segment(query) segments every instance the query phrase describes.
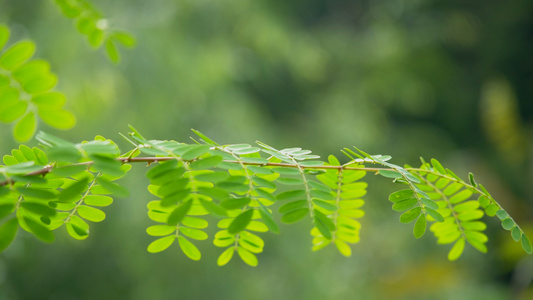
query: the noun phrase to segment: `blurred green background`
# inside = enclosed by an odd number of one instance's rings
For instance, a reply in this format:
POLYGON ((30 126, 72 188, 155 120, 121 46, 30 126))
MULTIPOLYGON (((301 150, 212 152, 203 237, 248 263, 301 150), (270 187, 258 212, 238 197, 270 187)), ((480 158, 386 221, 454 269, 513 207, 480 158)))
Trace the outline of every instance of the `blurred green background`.
MULTIPOLYGON (((77 115, 78 125, 70 131, 56 131, 41 124, 39 128, 75 142, 101 134, 128 148, 117 132, 127 132, 127 124, 132 124, 149 138, 187 141, 193 127, 222 143, 252 143, 257 139, 279 148, 297 146, 313 150, 324 158, 354 144, 370 153, 392 154, 394 163, 418 165, 419 156, 434 157, 465 179, 470 170, 533 238, 533 2, 529 0, 504 1, 380 0, 369 1, 329 0, 151 0, 92 0, 113 26, 129 30, 139 39, 137 48, 123 51, 120 66, 111 65, 100 50, 95 52, 51 0, 0 0, 0 22, 8 25, 13 33, 11 41, 29 37, 37 43, 37 56, 49 60, 60 81, 58 88, 69 98, 68 107, 77 115)), ((259 256, 260 264, 254 269, 235 259, 225 268, 216 267, 217 250, 209 240, 198 243, 204 257, 199 263, 188 260, 176 246, 156 256, 145 251, 151 239, 144 231, 151 223, 146 214, 146 202, 153 200, 147 192, 143 166, 137 165, 124 182, 131 190, 130 198, 116 200, 105 222, 92 225, 89 240, 72 241, 62 229, 55 244, 43 244, 24 232, 0 258, 0 299, 470 299, 533 299, 533 257, 528 257, 494 219, 488 220, 489 253, 484 255, 469 247, 460 260, 451 264, 445 259, 449 246, 438 246, 430 233, 416 241, 412 235, 412 225, 398 225, 399 214, 391 210, 386 195, 396 188, 384 179, 366 176, 370 184, 360 243, 355 246, 352 258, 341 257, 333 248, 311 253, 310 223, 283 227, 279 237, 267 233, 265 252, 259 256)), ((0 125, 0 154, 7 154, 15 145, 9 125, 0 125)))

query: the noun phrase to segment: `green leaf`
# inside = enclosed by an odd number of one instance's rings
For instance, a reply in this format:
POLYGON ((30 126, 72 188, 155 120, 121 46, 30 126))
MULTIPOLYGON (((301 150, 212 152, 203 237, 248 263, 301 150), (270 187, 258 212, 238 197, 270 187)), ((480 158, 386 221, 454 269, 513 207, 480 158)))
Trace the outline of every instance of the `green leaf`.
POLYGON ((192 160, 210 151, 210 146, 208 145, 190 145, 188 150, 184 152, 181 156, 183 160, 192 160))
POLYGON ((23 216, 23 220, 34 235, 39 239, 44 242, 48 243, 52 243, 55 239, 54 234, 45 227, 39 223, 29 218, 23 216))
POLYGON ((24 162, 23 162, 7 166, 4 170, 8 173, 11 174, 18 174, 22 175, 35 171, 41 170, 42 166, 35 165, 35 161, 26 161, 24 162))
POLYGON ((167 224, 175 226, 176 225, 184 218, 191 208, 194 201, 190 200, 185 202, 184 202, 175 209, 171 213, 168 218, 167 224))
POLYGON ((336 239, 335 241, 335 245, 340 253, 345 256, 348 257, 350 257, 352 252, 350 246, 345 242, 339 239, 336 239))
MULTIPOLYGON (((161 177, 166 176, 168 172, 175 171, 176 167, 177 169, 178 161, 176 160, 170 160, 168 161, 160 162, 149 170, 146 174, 147 179, 148 178, 152 180, 151 181, 155 180, 159 177, 161 177)), ((180 174, 176 174, 179 175, 175 177, 178 177, 182 175, 180 174)), ((183 168, 183 172, 185 171, 183 168)))
POLYGON ((242 183, 225 181, 227 182, 221 182, 217 183, 217 187, 223 190, 230 192, 237 193, 241 193, 248 192, 249 190, 249 185, 242 183))
POLYGON ((238 254, 243 261, 250 266, 254 267, 258 265, 258 261, 256 256, 249 251, 241 247, 238 247, 238 254))
POLYGON ((425 216, 423 214, 419 216, 415 224, 413 231, 415 238, 417 238, 417 239, 423 236, 426 230, 426 225, 427 225, 425 216))
POLYGON ((205 209, 211 214, 216 216, 223 217, 227 215, 225 210, 220 207, 211 201, 203 200, 205 199, 200 199, 200 202, 205 209))
POLYGON ((36 214, 43 216, 53 216, 57 213, 54 209, 47 205, 39 203, 25 201, 21 203, 21 207, 28 211, 30 211, 36 214))
POLYGON ((514 221, 512 219, 508 218, 503 220, 502 221, 502 226, 504 229, 509 231, 513 229, 516 225, 514 221))
POLYGON ((301 185, 303 184, 303 180, 299 178, 298 178, 279 177, 276 180, 281 183, 283 184, 290 185, 301 185))
POLYGON ((481 207, 486 208, 489 204, 490 206, 490 200, 486 196, 482 195, 478 198, 478 202, 479 202, 481 207))
POLYGON ((176 228, 175 226, 163 225, 155 225, 148 227, 146 231, 147 233, 148 234, 152 236, 166 236, 171 234, 175 232, 176 228))
POLYGON ((444 168, 440 163, 438 160, 432 158, 431 161, 431 163, 435 170, 439 173, 445 175, 447 174, 445 169, 444 168))
POLYGON ((293 201, 285 204, 280 207, 279 207, 278 211, 283 214, 284 214, 308 205, 308 204, 307 200, 296 200, 298 201, 293 201))
MULTIPOLYGON (((16 234, 18 230, 18 221, 16 218, 12 218, 0 226, 0 253, 2 252, 12 243, 16 236, 16 234)), ((2 27, 0 27, 0 35, 1 35, 1 31, 2 27)))
POLYGON ((291 191, 286 191, 278 194, 275 198, 279 201, 286 200, 290 200, 300 198, 305 196, 306 192, 305 190, 289 190, 291 191))
POLYGON ((461 255, 463 252, 465 245, 465 240, 462 238, 458 240, 451 249, 448 254, 448 260, 453 261, 457 260, 461 255))
POLYGON ((335 226, 332 221, 328 217, 316 210, 315 211, 315 215, 314 222, 316 227, 325 238, 330 239, 332 238, 331 231, 331 230, 335 230, 335 226))
POLYGON ((235 251, 235 247, 230 247, 221 253, 217 260, 217 265, 219 266, 223 266, 227 264, 232 258, 235 251))
POLYGON ((29 197, 41 199, 53 199, 57 196, 54 193, 48 190, 41 189, 29 187, 19 187, 16 189, 27 197, 29 197))
POLYGON ((126 197, 130 194, 129 193, 125 188, 121 186, 116 183, 105 180, 100 177, 100 178, 97 179, 97 183, 101 185, 102 187, 110 192, 115 196, 120 197, 126 197))
POLYGON ((157 253, 165 250, 171 246, 174 242, 176 239, 176 237, 172 235, 173 236, 168 236, 161 238, 158 239, 150 243, 147 249, 148 252, 153 253, 157 253))
POLYGON ((241 198, 233 198, 227 199, 221 202, 220 205, 224 208, 229 210, 236 209, 241 209, 245 206, 249 204, 251 200, 251 198, 245 197, 241 198))
POLYGON ((337 206, 334 204, 326 201, 315 199, 313 199, 313 203, 317 206, 327 210, 333 212, 337 210, 337 206))
POLYGON ((24 86, 30 82, 39 78, 46 77, 50 74, 50 65, 47 61, 43 60, 33 60, 23 65, 12 73, 13 76, 18 82, 21 86, 24 86))
POLYGON ((0 24, 0 51, 1 51, 7 42, 9 38, 10 34, 8 27, 2 24, 0 24))
MULTIPOLYGON (((13 203, 1 203, 0 201, 0 219, 2 219, 7 216, 13 212, 15 208, 15 204, 13 203)), ((0 191, 4 191, 3 187, 0 191)), ((7 190, 6 194, 9 192, 7 190)), ((0 195, 2 195, 1 192, 0 195)), ((4 189, 6 190, 8 189, 4 189)))
POLYGON ((532 254, 532 247, 531 243, 528 238, 527 238, 525 234, 522 234, 521 242, 522 246, 522 247, 526 253, 531 254, 532 254))
POLYGON ((197 247, 185 238, 182 236, 178 236, 178 239, 179 245, 184 254, 191 259, 196 261, 201 259, 201 254, 197 247))
POLYGON ((181 227, 180 230, 181 233, 186 236, 193 239, 198 240, 206 240, 208 237, 207 233, 201 230, 190 228, 185 227, 181 227))
POLYGON ((60 177, 70 177, 74 175, 78 174, 87 170, 88 166, 86 165, 68 165, 66 166, 60 167, 56 167, 52 169, 52 174, 56 175, 60 177))
POLYGON ((444 221, 444 217, 437 211, 428 207, 425 208, 425 209, 428 214, 432 217, 438 222, 442 222, 444 221))
POLYGON ((189 227, 193 228, 197 228, 202 229, 208 227, 208 222, 205 220, 200 218, 194 217, 187 217, 187 216, 183 219, 182 220, 182 224, 189 227))
POLYGON ((113 176, 120 177, 125 174, 121 168, 123 163, 112 158, 98 155, 90 155, 90 157, 93 161, 91 167, 97 171, 107 175, 113 176))
POLYGON ((401 190, 393 193, 389 195, 389 201, 393 202, 394 203, 412 198, 414 194, 414 192, 410 189, 404 189, 406 190, 401 190))
POLYGON ((261 204, 260 209, 259 207, 259 212, 263 221, 268 228, 268 229, 274 233, 279 234, 279 228, 277 224, 274 220, 271 213, 267 210, 265 206, 261 204))
POLYGON ((491 217, 495 216, 498 210, 500 210, 500 208, 495 204, 493 203, 484 208, 487 215, 491 217))
POLYGON ((113 203, 113 199, 112 198, 108 196, 98 195, 89 195, 84 198, 84 203, 88 205, 95 206, 103 207, 108 206, 113 203))
POLYGON ((514 241, 517 242, 520 240, 522 233, 519 227, 518 226, 513 228, 511 234, 514 241))
POLYGON ((403 177, 402 174, 396 171, 388 170, 379 170, 378 174, 382 175, 383 177, 397 179, 397 178, 401 178, 403 177))
POLYGON ((205 135, 198 131, 194 129, 190 129, 203 140, 207 143, 216 146, 220 145, 209 138, 205 135))
POLYGON ((300 175, 300 171, 296 168, 284 167, 276 167, 271 169, 274 172, 283 175, 300 175))
POLYGON ((227 172, 211 172, 213 173, 208 173, 202 174, 195 176, 195 179, 199 181, 210 182, 217 183, 225 180, 228 179, 229 175, 227 172))
POLYGON ((89 206, 81 205, 77 208, 78 215, 83 218, 92 222, 100 222, 104 220, 106 216, 104 212, 98 209, 89 206))
POLYGON ((496 214, 499 219, 503 221, 505 219, 509 217, 508 213, 505 210, 501 209, 497 211, 496 214))
POLYGON ((253 175, 252 180, 257 186, 263 187, 269 189, 276 189, 276 185, 270 181, 267 180, 260 177, 254 176, 253 175))
POLYGON ((28 106, 27 102, 23 101, 18 101, 13 104, 1 110, 0 111, 0 121, 8 123, 10 123, 16 120, 22 116, 26 111, 28 106))
POLYGON ((131 48, 135 46, 136 45, 136 41, 134 37, 130 34, 126 32, 120 31, 116 31, 118 32, 113 32, 112 37, 112 38, 117 40, 119 42, 126 47, 131 48))
POLYGON ((72 113, 63 109, 59 109, 54 107, 42 106, 39 109, 39 117, 47 124, 55 128, 62 129, 70 129, 76 125, 76 119, 72 113))
POLYGON ((473 187, 477 187, 477 183, 475 181, 473 173, 470 172, 469 175, 469 180, 471 184, 473 187))
POLYGON ((309 168, 312 167, 324 166, 324 162, 320 161, 304 161, 300 163, 301 166, 309 168))
POLYGON ((87 190, 89 181, 89 178, 85 177, 85 178, 81 179, 78 181, 69 186, 62 191, 60 193, 58 197, 58 201, 64 202, 77 201, 81 197, 81 193, 87 190))
POLYGON ((465 200, 469 198, 472 194, 473 193, 469 190, 467 190, 465 189, 460 192, 449 198, 449 202, 453 204, 456 204, 465 200))
POLYGON ((310 192, 313 197, 324 200, 334 200, 335 198, 335 196, 330 192, 321 191, 321 190, 312 189, 310 192))
POLYGON ((253 214, 254 210, 252 209, 248 209, 240 214, 232 221, 227 230, 231 234, 236 234, 245 229, 248 225, 252 219, 253 214))
POLYGON ((418 204, 418 200, 414 198, 409 198, 411 199, 404 200, 397 202, 392 206, 393 210, 401 212, 402 211, 410 210, 418 204))
POLYGON ((35 154, 31 148, 25 145, 21 145, 20 144, 19 149, 25 158, 29 161, 33 161, 37 162, 37 160, 35 154))
POLYGON ((223 161, 223 160, 222 156, 210 156, 205 158, 195 161, 190 164, 190 168, 194 170, 199 170, 210 169, 216 166, 223 161))
MULTIPOLYGON (((26 101, 19 101, 20 97, 20 95, 19 91, 15 88, 10 86, 5 85, 9 85, 10 81, 7 77, 1 76, 0 79, 0 111, 1 111, 20 102, 26 103, 24 102, 26 101)), ((2 121, 4 121, 3 118, 2 121)))
POLYGON ((0 58, 0 67, 9 71, 13 71, 24 63, 32 57, 35 51, 35 44, 30 41, 20 41, 9 48, 0 58))
POLYGON ((17 141, 22 142, 28 141, 35 134, 36 128, 36 120, 35 116, 33 112, 29 112, 31 113, 26 114, 23 118, 18 121, 14 128, 13 135, 17 141))
POLYGON ((50 109, 55 108, 59 108, 63 106, 65 104, 66 100, 65 95, 58 92, 50 92, 41 94, 37 95, 34 95, 31 100, 33 103, 40 107, 46 107, 50 109))
POLYGON ((117 48, 112 39, 108 39, 105 44, 106 53, 111 61, 117 64, 120 62, 120 54, 117 49, 117 48))
POLYGON ((421 208, 420 207, 416 207, 412 209, 403 213, 400 217, 400 222, 403 223, 410 223, 419 217, 419 216, 421 212, 421 208))
POLYGON ((283 223, 290 224, 297 222, 304 218, 309 212, 309 208, 302 208, 300 209, 294 210, 287 213, 282 216, 281 220, 283 223))
POLYGON ((100 47, 104 40, 104 33, 102 30, 98 29, 95 29, 89 34, 88 39, 90 45, 96 48, 100 47))
POLYGON ((24 83, 23 89, 27 92, 31 94, 36 94, 46 92, 50 90, 56 86, 58 80, 56 76, 53 74, 49 73, 45 73, 38 77, 25 84, 24 83))
POLYGON ((72 237, 79 240, 83 240, 87 238, 89 234, 89 226, 87 222, 78 216, 76 215, 71 215, 69 220, 67 223, 67 231, 71 237, 72 237))

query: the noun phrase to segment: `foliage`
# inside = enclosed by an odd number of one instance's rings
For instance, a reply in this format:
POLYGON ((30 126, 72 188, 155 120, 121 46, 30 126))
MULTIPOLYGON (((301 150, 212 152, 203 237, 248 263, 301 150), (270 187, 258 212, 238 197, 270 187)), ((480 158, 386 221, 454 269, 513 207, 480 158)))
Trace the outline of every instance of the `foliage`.
POLYGON ((196 130, 200 141, 190 144, 168 140, 148 140, 133 128, 127 138, 135 147, 122 155, 114 142, 99 136, 94 140, 73 144, 42 132, 37 137, 43 148, 32 148, 22 145, 3 158, 5 166, 0 166, 0 216, 4 221, 0 229, 3 250, 13 241, 19 227, 45 242, 54 242, 54 231, 64 226, 74 239, 86 239, 91 231, 88 222, 102 222, 106 213, 100 209, 113 203, 112 197, 123 197, 129 195, 123 186, 115 182, 126 174, 134 162, 146 162, 154 165, 146 174, 150 181, 148 189, 157 199, 148 203, 148 217, 157 224, 147 227, 147 233, 157 238, 148 246, 149 253, 163 252, 176 241, 184 254, 192 260, 200 260, 201 254, 193 241, 208 239, 205 229, 213 218, 218 218, 217 226, 219 230, 213 237, 214 246, 224 248, 216 262, 221 266, 227 264, 236 253, 250 267, 258 264, 257 254, 263 251, 264 241, 259 234, 270 231, 278 234, 275 210, 280 214, 282 223, 291 224, 306 219, 311 221, 314 252, 332 244, 345 256, 351 256, 350 244, 358 243, 361 225, 358 219, 364 216, 362 197, 366 194, 367 183, 361 180, 367 172, 374 172, 406 188, 390 194, 389 200, 394 203, 392 208, 403 213, 399 218, 402 223, 415 222, 413 233, 416 238, 423 237, 429 222, 439 244, 455 243, 448 255, 448 260, 455 260, 461 256, 466 242, 481 252, 486 252, 485 223, 479 219, 484 215, 481 206, 488 216, 497 216, 501 219, 503 228, 510 231, 513 239, 521 242, 524 250, 531 254, 531 243, 520 228, 482 185, 476 183, 471 173, 468 182, 461 179, 434 159, 418 168, 402 167, 388 162, 392 157, 381 155, 370 155, 356 148, 343 150, 350 160, 342 165, 335 156, 330 156, 326 164, 309 150, 290 148, 280 150, 261 142, 254 146, 246 144, 221 145, 196 130), (369 168, 365 164, 378 164, 380 168, 369 168), (473 199, 472 194, 478 194, 479 198, 473 199))
POLYGON ((117 43, 129 48, 134 47, 136 43, 135 38, 130 34, 124 31, 114 29, 109 26, 109 21, 102 16, 93 6, 90 2, 83 0, 55 0, 55 2, 65 16, 74 20, 76 28, 80 33, 86 36, 89 44, 94 48, 101 48, 104 44, 107 57, 114 63, 119 63, 121 58, 117 47, 117 43))
POLYGON ((63 109, 65 102, 65 95, 53 90, 57 83, 57 77, 50 70, 50 65, 46 60, 38 59, 32 60, 36 47, 32 41, 24 40, 16 42, 2 52, 2 50, 8 41, 10 32, 6 25, 0 25, 0 121, 6 123, 16 122, 13 128, 13 135, 17 141, 24 142, 33 137, 37 127, 38 117, 50 126, 61 129, 69 129, 75 125, 75 118, 70 112, 63 109))

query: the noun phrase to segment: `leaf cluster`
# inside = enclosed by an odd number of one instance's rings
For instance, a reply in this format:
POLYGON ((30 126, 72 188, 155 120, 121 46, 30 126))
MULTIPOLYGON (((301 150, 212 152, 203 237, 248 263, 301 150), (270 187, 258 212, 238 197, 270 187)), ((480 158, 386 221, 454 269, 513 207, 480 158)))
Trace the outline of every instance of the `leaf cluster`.
POLYGON ((38 118, 53 127, 61 129, 68 129, 74 126, 75 118, 71 113, 63 108, 66 96, 53 90, 57 83, 57 78, 50 70, 50 65, 47 61, 40 59, 32 59, 36 48, 35 44, 29 40, 18 41, 6 48, 10 33, 9 29, 4 25, 0 25, 0 121, 6 123, 15 123, 13 130, 13 135, 17 141, 24 142, 32 138, 37 128, 38 118))
POLYGON ((72 19, 78 32, 86 37, 89 44, 96 49, 104 46, 108 58, 114 63, 118 64, 121 60, 120 53, 117 46, 121 45, 128 48, 134 47, 136 43, 135 39, 131 34, 124 31, 112 29, 109 25, 109 21, 105 18, 95 9, 91 3, 85 0, 54 0, 57 5, 65 17, 72 19))
POLYGON ((422 237, 429 228, 437 238, 439 244, 453 244, 448 256, 449 261, 460 258, 467 243, 482 252, 486 252, 486 224, 480 219, 485 215, 498 216, 515 241, 520 241, 525 251, 531 254, 531 245, 523 231, 481 185, 475 182, 472 174, 466 183, 434 159, 429 163, 423 162, 421 168, 403 167, 390 163, 391 156, 368 154, 356 148, 341 151, 351 160, 342 165, 332 154, 325 163, 309 150, 298 148, 277 149, 261 142, 254 146, 247 144, 233 144, 221 145, 196 130, 199 141, 190 144, 169 140, 148 140, 132 127, 132 132, 125 138, 135 147, 122 155, 115 143, 99 136, 92 141, 73 144, 45 133, 38 134, 41 148, 21 146, 3 159, 5 165, 0 167, 0 225, 1 249, 5 249, 14 239, 19 227, 46 242, 54 241, 54 231, 62 227, 75 239, 86 239, 89 234, 89 222, 102 222, 106 213, 101 209, 113 203, 113 197, 126 197, 128 191, 114 181, 125 175, 135 161, 152 164, 146 174, 150 182, 148 189, 154 198, 147 200, 148 217, 155 223, 146 229, 147 234, 156 238, 148 245, 147 252, 156 253, 169 249, 175 242, 184 254, 192 260, 201 260, 202 241, 210 239, 215 246, 223 249, 216 263, 221 266, 230 262, 235 255, 250 266, 256 266, 265 246, 263 235, 269 232, 280 233, 278 219, 287 225, 307 220, 312 238, 312 249, 316 251, 333 244, 342 255, 350 256, 352 252, 351 244, 359 243, 364 201, 368 184, 362 180, 367 172, 374 172, 405 187, 389 195, 393 210, 401 212, 400 223, 414 223, 413 232, 416 239, 422 237), (213 234, 208 229, 210 223, 216 223, 217 230, 213 234), (378 164, 381 168, 369 168, 366 164, 378 164), (471 197, 478 193, 477 200, 471 197))

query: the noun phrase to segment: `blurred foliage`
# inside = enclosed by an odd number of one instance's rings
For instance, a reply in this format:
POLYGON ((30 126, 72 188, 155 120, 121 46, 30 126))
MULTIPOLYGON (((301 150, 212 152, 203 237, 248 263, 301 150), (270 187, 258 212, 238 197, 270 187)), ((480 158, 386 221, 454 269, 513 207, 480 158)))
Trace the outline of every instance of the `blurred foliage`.
MULTIPOLYGON (((418 155, 439 158, 464 178, 468 171, 476 172, 478 181, 492 187, 493 195, 509 212, 531 234, 533 162, 532 137, 533 100, 533 60, 531 56, 533 24, 533 2, 526 0, 507 2, 491 0, 482 4, 472 1, 349 1, 345 0, 279 1, 238 0, 222 2, 203 0, 108 1, 92 0, 113 27, 129 29, 139 39, 136 49, 123 53, 121 65, 111 65, 101 53, 93 51, 52 1, 0 0, 0 22, 10 26, 13 40, 32 39, 37 45, 36 55, 49 61, 59 80, 58 87, 67 97, 67 108, 77 116, 77 127, 62 133, 42 125, 43 129, 71 140, 91 139, 98 133, 119 141, 117 133, 131 123, 151 137, 185 139, 191 126, 227 142, 252 142, 258 138, 277 147, 303 146, 324 154, 355 144, 374 153, 384 150, 398 161, 418 162, 418 155), (514 149, 502 144, 511 141, 517 145, 514 149)), ((188 298, 211 299, 344 299, 357 297, 367 299, 530 299, 533 295, 531 257, 524 258, 505 232, 489 229, 489 249, 499 248, 482 256, 468 250, 458 263, 437 263, 445 253, 429 238, 411 247, 411 232, 390 219, 390 209, 385 197, 390 190, 371 191, 374 197, 366 200, 368 213, 361 223, 373 231, 360 234, 365 246, 355 249, 350 260, 339 256, 333 251, 318 254, 308 251, 309 237, 299 228, 283 228, 280 238, 267 240, 262 262, 256 270, 234 262, 223 268, 215 267, 215 261, 192 262, 170 252, 149 256, 144 249, 151 239, 143 232, 149 221, 144 212, 148 198, 142 172, 130 176, 131 197, 109 208, 107 221, 94 225, 93 236, 80 244, 59 236, 56 245, 45 245, 24 236, 0 258, 0 299, 105 299, 188 298), (437 278, 447 284, 432 285, 437 278)), ((0 126, 1 154, 16 147, 9 129, 0 126)), ((206 257, 217 257, 205 246, 206 257)), ((496 221, 488 226, 499 227, 496 221)))

